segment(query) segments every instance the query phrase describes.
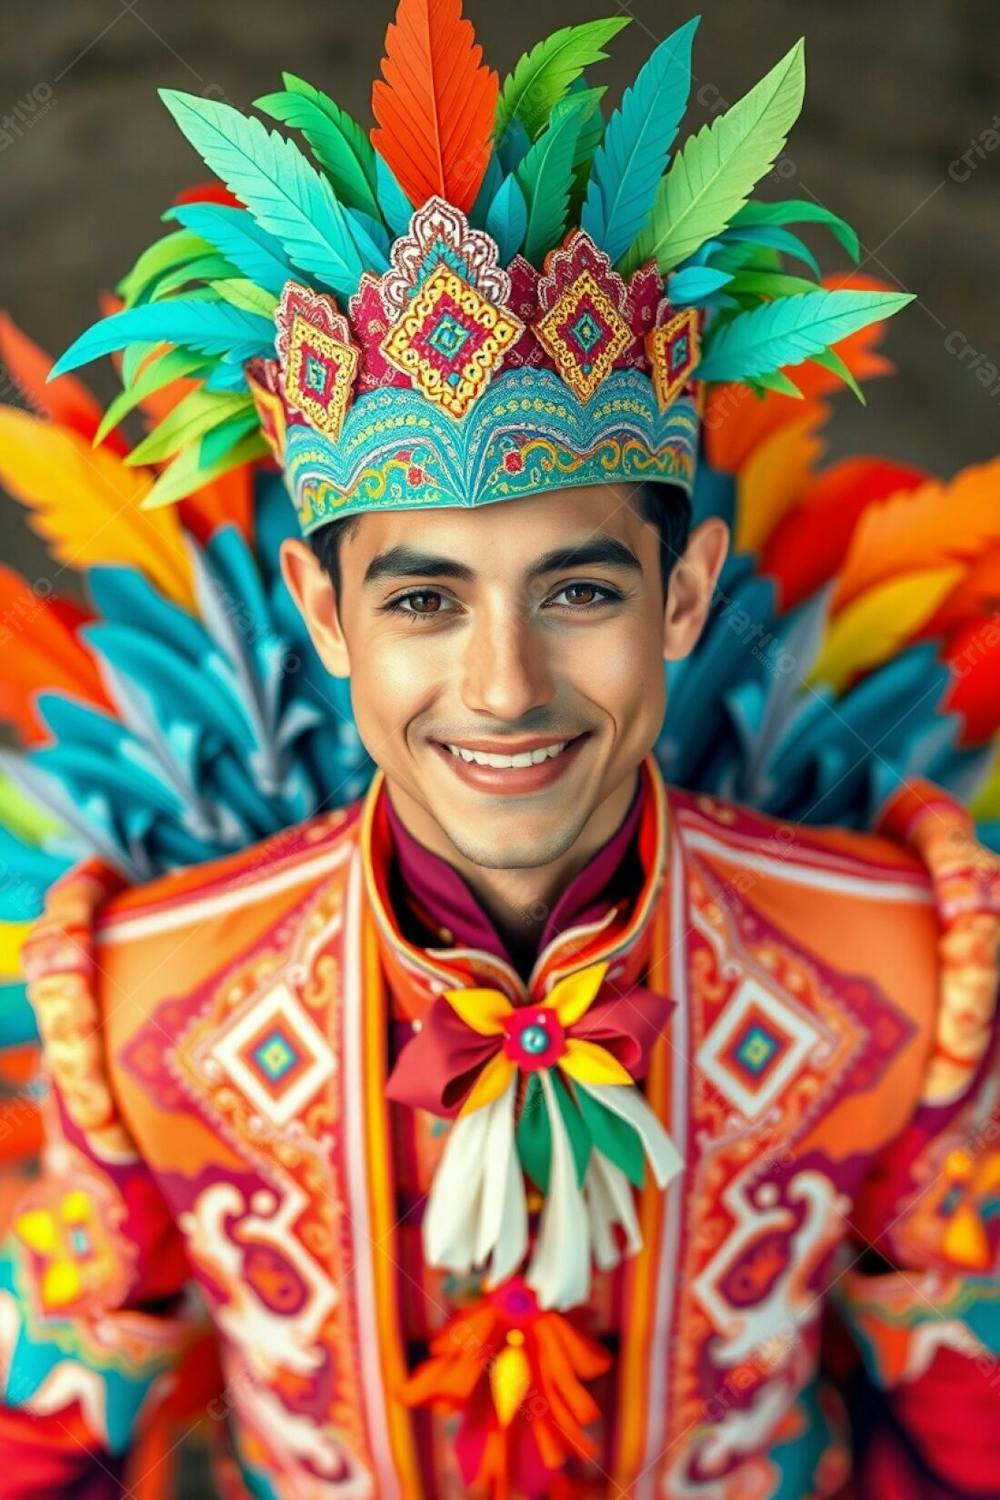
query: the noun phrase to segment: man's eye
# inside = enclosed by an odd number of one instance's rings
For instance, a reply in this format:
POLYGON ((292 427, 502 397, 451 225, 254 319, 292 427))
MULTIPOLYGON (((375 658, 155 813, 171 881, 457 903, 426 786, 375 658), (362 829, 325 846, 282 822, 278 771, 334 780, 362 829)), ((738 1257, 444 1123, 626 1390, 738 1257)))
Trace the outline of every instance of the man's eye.
POLYGON ((385 611, 397 613, 409 619, 433 616, 447 612, 443 607, 447 602, 441 592, 421 589, 411 591, 388 602, 384 607, 385 611))
POLYGON ((588 582, 575 582, 564 586, 554 598, 553 602, 558 602, 563 595, 570 595, 569 603, 571 607, 585 608, 619 600, 622 596, 614 589, 588 582))

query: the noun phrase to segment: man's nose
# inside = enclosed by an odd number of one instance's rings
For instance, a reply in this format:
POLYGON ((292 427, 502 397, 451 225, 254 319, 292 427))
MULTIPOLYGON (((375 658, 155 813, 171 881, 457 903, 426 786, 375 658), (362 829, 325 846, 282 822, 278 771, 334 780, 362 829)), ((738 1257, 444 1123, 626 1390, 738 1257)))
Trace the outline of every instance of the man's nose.
POLYGON ((463 701, 470 710, 483 712, 498 718, 513 720, 553 699, 554 689, 547 653, 539 631, 533 625, 528 612, 515 606, 506 606, 502 610, 485 612, 475 623, 469 635, 464 666, 463 701))

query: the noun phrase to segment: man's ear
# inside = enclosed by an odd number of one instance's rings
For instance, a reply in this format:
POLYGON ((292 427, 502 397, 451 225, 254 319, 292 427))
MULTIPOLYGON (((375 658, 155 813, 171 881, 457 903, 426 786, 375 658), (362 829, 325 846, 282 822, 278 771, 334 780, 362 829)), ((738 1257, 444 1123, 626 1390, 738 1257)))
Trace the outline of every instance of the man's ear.
POLYGON ((729 528, 721 518, 712 517, 702 522, 691 531, 685 550, 675 565, 671 574, 664 614, 664 645, 663 656, 665 660, 680 660, 691 652, 699 639, 729 547, 729 528))
POLYGON ((317 652, 327 670, 335 677, 349 677, 350 670, 348 649, 338 615, 336 597, 331 579, 317 557, 305 542, 296 538, 286 538, 280 546, 280 560, 283 579, 306 624, 317 652))

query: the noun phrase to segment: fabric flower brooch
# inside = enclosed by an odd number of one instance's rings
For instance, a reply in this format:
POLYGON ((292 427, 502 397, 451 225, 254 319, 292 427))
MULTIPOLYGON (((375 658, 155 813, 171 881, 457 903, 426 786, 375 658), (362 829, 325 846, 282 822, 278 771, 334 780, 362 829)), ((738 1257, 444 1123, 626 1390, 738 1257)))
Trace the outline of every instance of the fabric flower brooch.
POLYGON ((399 1057, 386 1088, 389 1098, 454 1120, 429 1195, 422 1227, 427 1262, 459 1273, 484 1266, 492 1286, 515 1273, 529 1252, 526 1176, 545 1197, 540 1224, 525 1279, 543 1307, 573 1307, 587 1299, 592 1261, 605 1270, 620 1260, 619 1227, 630 1255, 642 1246, 632 1187, 642 1185, 647 1161, 661 1189, 681 1169, 681 1158, 635 1083, 647 1071, 651 1049, 665 1026, 674 1002, 640 986, 599 999, 608 964, 599 961, 560 979, 543 999, 516 1006, 497 988, 447 989, 431 1006, 420 1030, 399 1057))

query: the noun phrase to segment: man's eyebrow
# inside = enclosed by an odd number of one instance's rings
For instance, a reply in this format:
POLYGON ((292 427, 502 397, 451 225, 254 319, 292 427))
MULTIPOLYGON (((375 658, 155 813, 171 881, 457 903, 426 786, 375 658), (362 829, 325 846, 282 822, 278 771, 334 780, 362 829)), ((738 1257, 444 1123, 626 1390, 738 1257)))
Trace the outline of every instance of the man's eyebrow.
MULTIPOLYGON (((418 575, 423 577, 450 578, 465 582, 475 581, 475 570, 453 559, 399 544, 376 555, 366 569, 363 581, 364 587, 383 578, 402 578, 418 575)), ((609 565, 641 573, 641 564, 630 548, 616 538, 597 535, 576 544, 552 550, 535 561, 528 570, 528 578, 535 578, 551 573, 579 567, 609 565)))

